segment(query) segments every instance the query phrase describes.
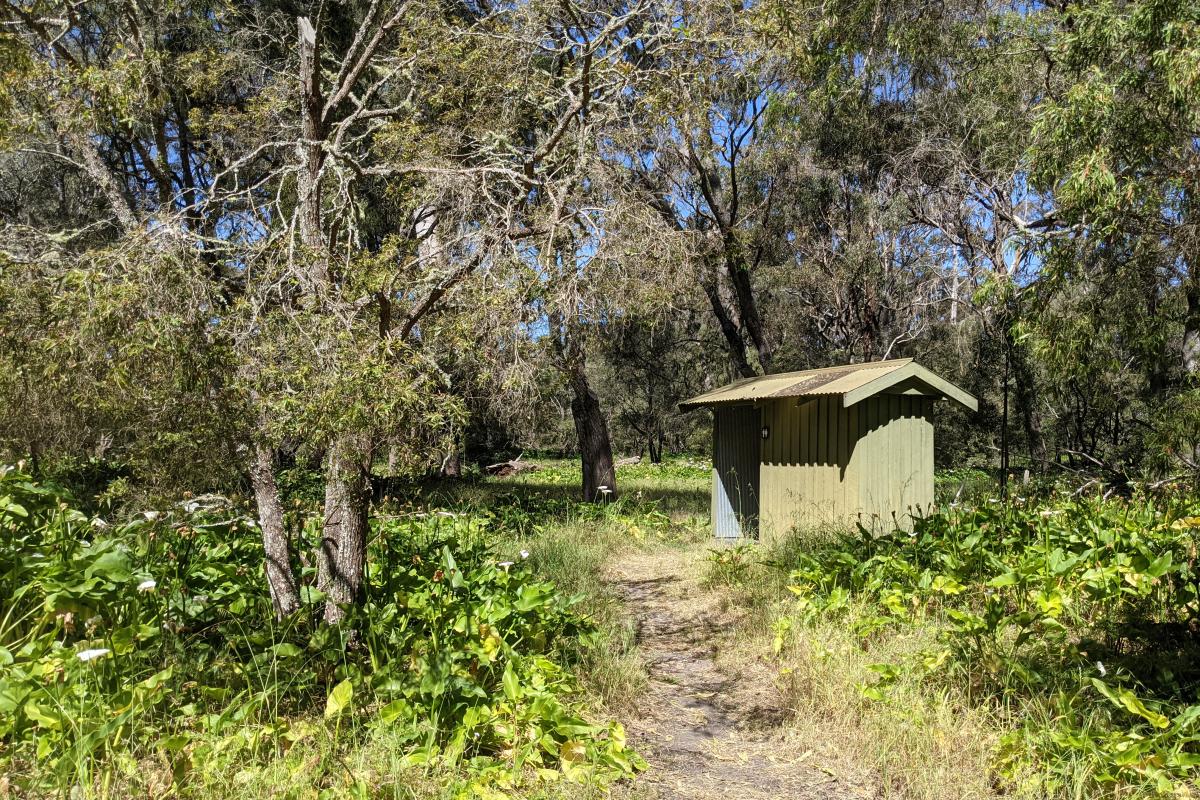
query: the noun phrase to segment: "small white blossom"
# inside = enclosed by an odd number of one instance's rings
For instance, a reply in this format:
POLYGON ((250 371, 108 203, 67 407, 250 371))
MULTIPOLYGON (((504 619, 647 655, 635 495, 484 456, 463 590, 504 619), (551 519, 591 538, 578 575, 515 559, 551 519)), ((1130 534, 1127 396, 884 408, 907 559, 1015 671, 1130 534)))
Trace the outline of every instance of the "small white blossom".
POLYGON ((499 563, 498 561, 497 566, 506 570, 515 563, 511 561, 504 561, 499 563))
POLYGON ((157 584, 155 580, 151 579, 147 579, 139 583, 136 588, 140 592, 147 592, 156 588, 157 584))
POLYGON ((530 554, 529 551, 525 550, 521 550, 519 554, 521 558, 523 560, 528 558, 530 554))
POLYGON ((1106 676, 1107 672, 1105 667, 1102 662, 1098 661, 1097 660, 1096 665, 1097 669, 1102 677, 1106 676))
POLYGON ((110 526, 108 522, 101 518, 97 517, 92 522, 93 526, 100 529, 104 529, 110 526))
POLYGON ((96 648, 94 649, 87 649, 82 651, 77 654, 77 658, 83 662, 88 662, 102 657, 110 653, 110 649, 104 648, 96 648))
POLYGON ((146 520, 152 522, 156 520, 160 516, 159 512, 155 511, 146 511, 142 513, 146 520))

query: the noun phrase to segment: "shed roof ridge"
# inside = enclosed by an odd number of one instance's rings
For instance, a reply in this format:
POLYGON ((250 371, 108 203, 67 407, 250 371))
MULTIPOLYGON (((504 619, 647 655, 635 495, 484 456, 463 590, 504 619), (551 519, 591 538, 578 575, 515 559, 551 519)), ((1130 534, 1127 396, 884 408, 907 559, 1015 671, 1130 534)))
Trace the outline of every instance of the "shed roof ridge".
POLYGON ((913 357, 890 359, 847 364, 778 373, 770 373, 743 380, 751 382, 767 379, 777 379, 833 371, 855 371, 863 369, 876 368, 883 366, 901 366, 914 360, 913 357))
POLYGON ((915 360, 910 358, 890 359, 824 367, 780 373, 771 373, 746 379, 747 382, 754 382, 767 379, 775 379, 806 376, 831 372, 850 372, 887 366, 900 367, 915 360))
POLYGON ((975 398, 921 365, 913 357, 850 364, 744 378, 727 385, 710 390, 680 403, 681 410, 699 406, 820 395, 842 395, 847 406, 871 394, 884 390, 907 376, 921 381, 942 396, 952 399, 970 408, 975 408, 975 398))

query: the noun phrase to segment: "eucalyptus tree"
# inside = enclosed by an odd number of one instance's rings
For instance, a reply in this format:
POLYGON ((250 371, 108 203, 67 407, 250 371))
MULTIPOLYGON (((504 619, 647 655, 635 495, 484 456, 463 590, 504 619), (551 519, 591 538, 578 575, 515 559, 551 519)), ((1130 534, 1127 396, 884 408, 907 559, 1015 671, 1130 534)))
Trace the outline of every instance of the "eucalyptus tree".
POLYGON ((781 88, 771 60, 754 44, 750 4, 701 2, 663 5, 661 13, 674 21, 672 35, 643 53, 637 65, 644 77, 637 85, 637 103, 626 134, 619 140, 632 181, 642 200, 687 246, 697 286, 702 290, 721 335, 733 374, 745 378, 771 370, 776 341, 768 320, 764 319, 762 293, 772 287, 758 275, 786 234, 773 224, 782 193, 778 185, 788 174, 775 159, 786 155, 765 147, 764 129, 773 94, 781 88))
MULTIPOLYGON (((511 231, 505 227, 504 202, 516 202, 511 187, 488 183, 494 169, 465 163, 463 153, 477 141, 461 117, 484 109, 490 98, 478 80, 480 51, 464 35, 481 20, 477 11, 381 1, 317 6, 313 18, 295 17, 277 5, 7 4, 3 10, 21 72, 5 86, 9 148, 16 155, 58 165, 70 184, 87 183, 91 218, 5 218, 21 234, 19 258, 30 261, 64 250, 78 268, 118 286, 141 268, 154 280, 171 281, 159 263, 185 263, 208 292, 191 310, 207 349, 230 354, 219 382, 227 435, 240 447, 259 502, 269 583, 278 615, 298 608, 297 588, 273 475, 276 446, 287 438, 326 456, 326 519, 317 557, 319 586, 327 593, 326 620, 337 621, 359 590, 363 570, 368 476, 377 441, 423 441, 421 429, 441 429, 456 405, 439 390, 434 313, 450 294, 489 265, 511 231), (389 215, 371 215, 361 205, 366 197, 389 198, 389 215), (423 37, 436 30, 447 49, 431 51, 423 37), (114 257, 97 260, 99 245, 114 257), (427 246, 435 230, 441 245, 427 246)), ((170 308, 153 303, 163 295, 146 292, 132 317, 145 321, 170 308)), ((102 364, 123 335, 113 330, 90 354, 102 364)))
POLYGON ((495 68, 516 77, 493 101, 505 112, 496 120, 492 145, 477 147, 471 161, 494 175, 497 193, 508 183, 504 209, 510 224, 524 234, 510 245, 510 261, 523 267, 537 334, 569 393, 583 477, 583 496, 586 501, 612 500, 617 492, 608 422, 593 384, 595 342, 605 339, 607 323, 616 316, 656 302, 670 287, 655 268, 671 260, 658 257, 674 246, 658 218, 638 202, 630 202, 627 175, 611 143, 630 117, 633 82, 642 77, 634 66, 671 34, 669 22, 649 0, 616 3, 526 3, 505 16, 507 28, 482 30, 495 44, 495 68), (536 47, 512 47, 512 41, 538 42, 536 47))
POLYGON ((1200 277, 1197 273, 1200 223, 1196 212, 1200 151, 1200 8, 1182 0, 1133 0, 1054 8, 1059 34, 1044 54, 1057 70, 1037 114, 1031 153, 1037 187, 1053 196, 1064 234, 1044 244, 1047 270, 1057 291, 1052 299, 1056 313, 1045 318, 1041 329, 1045 358, 1055 366, 1054 374, 1072 382, 1077 401, 1083 391, 1090 407, 1071 409, 1064 419, 1077 447, 1093 458, 1136 466, 1148 450, 1159 469, 1200 470, 1200 396, 1196 389, 1200 365, 1200 277), (1087 446, 1094 439, 1111 442, 1108 456, 1087 446), (1106 399, 1114 395, 1130 402, 1113 409, 1106 399))

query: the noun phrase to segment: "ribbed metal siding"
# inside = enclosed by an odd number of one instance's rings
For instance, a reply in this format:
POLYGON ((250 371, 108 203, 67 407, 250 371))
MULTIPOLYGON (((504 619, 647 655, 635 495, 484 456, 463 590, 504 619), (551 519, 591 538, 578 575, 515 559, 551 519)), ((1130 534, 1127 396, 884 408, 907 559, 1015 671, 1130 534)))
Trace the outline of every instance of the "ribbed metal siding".
POLYGON ((933 435, 932 416, 934 401, 927 397, 903 395, 880 395, 859 403, 870 422, 860 430, 861 468, 858 477, 860 508, 864 521, 878 528, 890 529, 894 523, 907 528, 914 512, 924 513, 932 506, 934 495, 933 435))
POLYGON ((795 400, 785 399, 763 404, 762 423, 771 427, 770 437, 762 444, 762 466, 760 482, 761 528, 764 536, 780 535, 795 527, 830 522, 848 525, 862 516, 888 526, 894 516, 903 525, 912 510, 929 508, 933 500, 933 465, 932 398, 906 395, 878 395, 843 409, 841 397, 821 397, 797 404, 795 400))
POLYGON ((714 533, 717 538, 734 538, 757 535, 759 507, 760 446, 761 417, 758 409, 750 405, 714 409, 712 515, 714 533))

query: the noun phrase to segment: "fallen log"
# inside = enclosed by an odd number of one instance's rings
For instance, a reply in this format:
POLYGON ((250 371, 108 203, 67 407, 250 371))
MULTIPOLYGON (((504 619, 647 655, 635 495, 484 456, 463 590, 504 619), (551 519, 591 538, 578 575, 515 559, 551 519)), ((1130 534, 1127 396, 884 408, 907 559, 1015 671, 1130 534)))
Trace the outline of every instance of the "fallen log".
POLYGON ((484 469, 488 474, 497 477, 505 477, 526 472, 539 470, 540 466, 530 462, 523 461, 519 458, 490 465, 487 465, 484 469))
POLYGON ((613 466, 618 467, 636 465, 641 463, 641 456, 631 456, 616 460, 613 466))

